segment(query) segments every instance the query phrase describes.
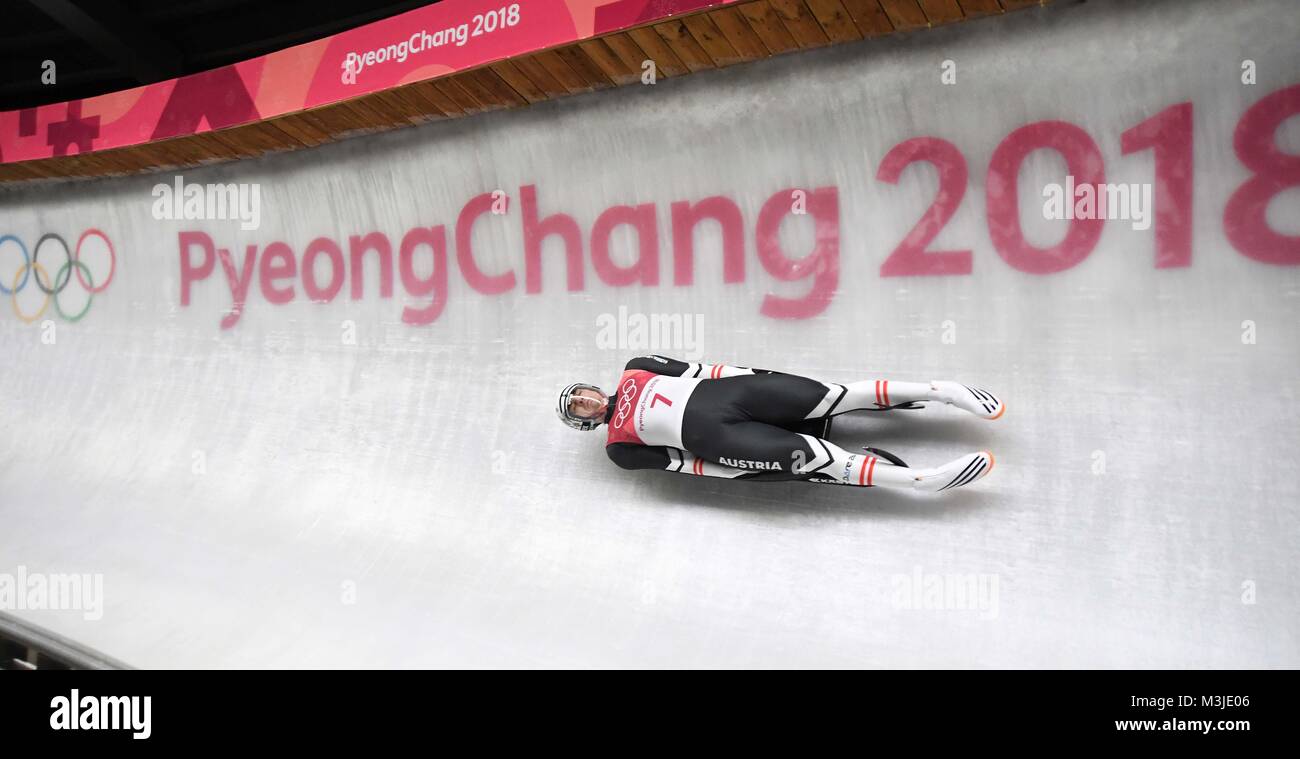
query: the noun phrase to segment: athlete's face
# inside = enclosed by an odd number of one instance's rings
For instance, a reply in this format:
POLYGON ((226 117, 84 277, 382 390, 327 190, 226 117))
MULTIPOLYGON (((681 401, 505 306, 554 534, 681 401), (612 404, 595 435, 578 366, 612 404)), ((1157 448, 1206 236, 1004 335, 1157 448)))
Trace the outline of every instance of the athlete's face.
POLYGON ((608 397, 602 392, 582 388, 575 391, 570 398, 569 407, 570 413, 579 417, 591 419, 603 416, 608 406, 608 397))

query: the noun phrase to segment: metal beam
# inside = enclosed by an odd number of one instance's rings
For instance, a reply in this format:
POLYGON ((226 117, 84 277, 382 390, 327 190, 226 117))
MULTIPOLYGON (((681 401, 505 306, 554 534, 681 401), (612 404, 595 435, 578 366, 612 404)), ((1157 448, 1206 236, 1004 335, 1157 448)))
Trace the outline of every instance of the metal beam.
POLYGON ((28 651, 28 662, 34 664, 35 658, 32 653, 39 653, 75 669, 106 670, 132 668, 128 665, 118 660, 5 612, 0 612, 0 641, 11 641, 25 647, 28 651))

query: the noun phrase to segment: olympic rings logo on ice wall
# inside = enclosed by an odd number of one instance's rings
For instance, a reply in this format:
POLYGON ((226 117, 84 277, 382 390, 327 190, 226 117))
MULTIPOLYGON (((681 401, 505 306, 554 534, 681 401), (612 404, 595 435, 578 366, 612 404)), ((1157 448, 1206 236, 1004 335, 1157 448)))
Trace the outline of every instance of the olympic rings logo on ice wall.
POLYGON ((13 313, 24 323, 31 323, 41 318, 52 304, 60 317, 69 322, 79 321, 90 309, 94 296, 104 291, 112 281, 116 267, 116 254, 112 243, 105 233, 93 227, 82 233, 74 246, 70 246, 64 237, 56 233, 44 233, 30 250, 21 238, 12 234, 0 235, 0 294, 10 298, 13 313), (61 264, 48 263, 49 257, 62 254, 61 264), (20 256, 21 264, 11 265, 20 256))

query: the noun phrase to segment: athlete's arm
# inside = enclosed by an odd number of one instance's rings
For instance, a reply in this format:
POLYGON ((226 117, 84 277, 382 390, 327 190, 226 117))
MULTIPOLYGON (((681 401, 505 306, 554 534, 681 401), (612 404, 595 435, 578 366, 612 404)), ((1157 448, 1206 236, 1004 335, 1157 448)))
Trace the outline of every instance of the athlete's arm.
POLYGON ((671 463, 671 458, 668 453, 668 446, 649 446, 623 442, 606 445, 606 451, 609 458, 620 467, 627 470, 648 469, 667 469, 671 463))
POLYGON ((624 370, 637 370, 648 371, 663 375, 704 379, 715 379, 749 374, 770 373, 765 370, 719 364, 685 362, 661 356, 654 355, 637 357, 627 363, 624 370))
POLYGON ((610 459, 624 470, 655 469, 704 476, 732 479, 747 479, 767 481, 778 481, 820 479, 815 475, 805 475, 784 471, 756 471, 725 466, 700 458, 689 452, 666 446, 648 446, 631 443, 615 443, 606 446, 606 452, 610 459))

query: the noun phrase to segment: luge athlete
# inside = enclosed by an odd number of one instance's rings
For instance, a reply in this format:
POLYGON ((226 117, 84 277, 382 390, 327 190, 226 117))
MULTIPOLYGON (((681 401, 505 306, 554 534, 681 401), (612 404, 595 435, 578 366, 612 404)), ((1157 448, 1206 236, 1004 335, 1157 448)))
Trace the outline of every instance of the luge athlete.
POLYGON ((778 372, 717 364, 689 363, 658 356, 644 356, 628 362, 612 397, 593 385, 575 382, 561 391, 556 411, 567 426, 586 431, 608 423, 607 455, 624 469, 657 469, 716 477, 761 480, 795 480, 867 487, 878 486, 936 492, 963 487, 987 475, 994 465, 994 455, 986 451, 971 453, 934 469, 911 468, 890 453, 867 447, 862 454, 851 453, 826 440, 832 418, 845 412, 914 409, 927 402, 947 403, 990 421, 1001 418, 1006 404, 988 391, 945 380, 925 383, 870 380, 846 384, 830 383, 778 372))

